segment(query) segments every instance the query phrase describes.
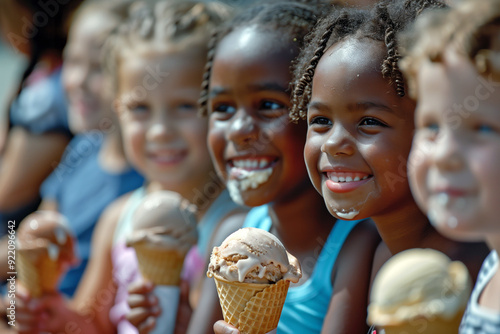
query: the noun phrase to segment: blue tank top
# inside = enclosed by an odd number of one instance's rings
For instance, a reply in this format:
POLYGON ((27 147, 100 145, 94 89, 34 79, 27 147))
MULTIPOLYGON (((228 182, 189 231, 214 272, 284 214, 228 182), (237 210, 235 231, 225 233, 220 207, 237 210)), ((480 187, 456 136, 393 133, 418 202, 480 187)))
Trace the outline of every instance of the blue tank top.
MULTIPOLYGON (((349 234, 358 223, 363 220, 347 221, 342 221, 338 220, 332 229, 322 249, 311 276, 305 283, 299 286, 289 288, 278 326, 277 334, 300 333, 305 333, 309 334, 320 333, 323 325, 324 319, 327 313, 333 291, 331 280, 331 273, 338 255, 343 245, 349 234)), ((272 223, 268 213, 268 205, 253 208, 248 214, 245 220, 244 227, 254 227, 263 229, 269 231, 271 227, 272 223)))

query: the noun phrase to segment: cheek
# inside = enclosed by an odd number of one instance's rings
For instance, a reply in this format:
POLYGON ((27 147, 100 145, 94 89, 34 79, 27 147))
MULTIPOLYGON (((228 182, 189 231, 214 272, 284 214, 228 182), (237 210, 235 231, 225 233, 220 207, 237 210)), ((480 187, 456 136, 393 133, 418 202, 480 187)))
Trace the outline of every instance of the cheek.
POLYGON ((319 158, 321 153, 320 148, 321 146, 320 139, 308 135, 305 143, 304 150, 304 159, 306 167, 312 182, 316 188, 320 187, 320 177, 317 167, 318 169, 319 158))
POLYGON ((410 153, 408 164, 408 178, 412 193, 417 203, 424 212, 427 212, 427 200, 428 196, 427 185, 427 175, 429 171, 429 152, 425 149, 425 145, 416 139, 410 153))
POLYGON ((219 126, 212 122, 208 134, 208 148, 214 164, 216 167, 219 173, 224 172, 223 167, 225 164, 224 154, 226 143, 224 133, 224 127, 219 126))

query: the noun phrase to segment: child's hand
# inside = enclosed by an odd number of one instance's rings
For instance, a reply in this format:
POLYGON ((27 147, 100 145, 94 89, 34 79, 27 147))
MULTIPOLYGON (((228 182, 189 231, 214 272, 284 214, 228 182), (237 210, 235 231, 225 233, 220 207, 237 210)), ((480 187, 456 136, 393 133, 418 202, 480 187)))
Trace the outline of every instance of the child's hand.
POLYGON ((215 334, 240 334, 240 332, 233 326, 221 320, 220 320, 216 322, 213 327, 214 331, 215 334))
POLYGON ((156 317, 160 315, 161 311, 157 297, 153 294, 154 284, 148 281, 138 281, 131 284, 128 289, 129 296, 127 301, 131 311, 127 315, 127 319, 131 324, 137 328, 140 334, 146 334, 156 327, 156 317))
MULTIPOLYGON (((140 334, 148 334, 156 327, 156 318, 160 315, 162 311, 159 305, 158 299, 154 294, 154 284, 148 281, 138 281, 130 285, 128 291, 129 292, 128 303, 131 310, 127 316, 127 320, 138 329, 140 334)), ((186 333, 188 328, 192 310, 189 304, 189 284, 185 281, 181 281, 181 291, 178 309, 177 313, 175 333, 178 334, 186 333)))
POLYGON ((40 328, 43 321, 43 311, 42 304, 36 299, 32 299, 28 291, 19 284, 16 284, 16 327, 19 334, 38 334, 41 332, 40 328))
MULTIPOLYGON (((215 323, 213 328, 215 334, 240 334, 240 332, 233 326, 224 321, 220 320, 215 323)), ((276 329, 275 329, 265 334, 276 334, 276 329)))

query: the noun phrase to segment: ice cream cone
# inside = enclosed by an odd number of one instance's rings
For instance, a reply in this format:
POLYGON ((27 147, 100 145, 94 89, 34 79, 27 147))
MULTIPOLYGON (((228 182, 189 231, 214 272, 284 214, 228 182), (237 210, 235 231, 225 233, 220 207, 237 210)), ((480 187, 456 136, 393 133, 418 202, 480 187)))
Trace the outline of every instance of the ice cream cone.
POLYGON ((18 279, 29 292, 33 298, 39 298, 45 293, 56 291, 60 274, 58 267, 58 263, 56 260, 52 260, 49 256, 43 256, 36 262, 31 261, 28 256, 21 251, 19 251, 17 255, 17 260, 16 267, 18 274, 18 279))
POLYGON ((263 334, 277 328, 281 313, 286 297, 290 281, 286 280, 280 280, 274 284, 263 284, 253 283, 231 282, 214 276, 225 321, 238 328, 242 334, 263 334))
POLYGON ((144 243, 140 243, 133 246, 136 252, 140 271, 143 277, 151 281, 157 285, 179 285, 180 283, 181 273, 185 256, 175 250, 155 248, 148 247, 148 245, 144 243))

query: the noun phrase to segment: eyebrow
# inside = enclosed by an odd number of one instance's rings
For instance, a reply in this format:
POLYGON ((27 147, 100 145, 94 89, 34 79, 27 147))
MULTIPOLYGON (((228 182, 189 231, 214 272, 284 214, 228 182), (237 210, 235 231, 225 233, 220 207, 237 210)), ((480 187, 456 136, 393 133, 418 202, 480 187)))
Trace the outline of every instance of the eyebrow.
MULTIPOLYGON (((266 82, 247 86, 249 87, 247 88, 252 92, 270 91, 288 94, 289 88, 275 82, 266 82)), ((224 87, 215 87, 210 89, 209 98, 212 98, 219 95, 230 94, 232 90, 224 87)))
MULTIPOLYGON (((347 105, 347 110, 350 111, 354 111, 365 110, 370 108, 374 108, 386 111, 391 113, 395 113, 395 110, 383 104, 374 102, 361 102, 359 103, 354 103, 347 105)), ((320 111, 328 111, 331 109, 327 105, 319 101, 314 101, 308 104, 308 108, 312 108, 316 109, 320 111)))

